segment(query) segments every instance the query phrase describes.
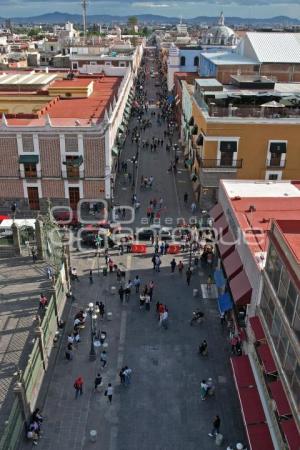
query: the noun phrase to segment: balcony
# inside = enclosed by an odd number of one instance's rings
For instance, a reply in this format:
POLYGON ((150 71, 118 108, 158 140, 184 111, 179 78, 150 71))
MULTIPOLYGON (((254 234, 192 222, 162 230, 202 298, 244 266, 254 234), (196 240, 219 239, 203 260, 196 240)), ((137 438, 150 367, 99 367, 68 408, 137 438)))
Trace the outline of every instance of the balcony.
POLYGON ((272 159, 267 160, 266 167, 269 169, 277 170, 284 169, 286 165, 286 160, 281 160, 276 158, 274 159, 270 158, 272 159))
POLYGON ((228 162, 224 161, 221 159, 206 159, 200 158, 200 164, 202 169, 232 169, 236 170, 237 169, 241 169, 243 164, 243 159, 233 160, 232 162, 228 162))

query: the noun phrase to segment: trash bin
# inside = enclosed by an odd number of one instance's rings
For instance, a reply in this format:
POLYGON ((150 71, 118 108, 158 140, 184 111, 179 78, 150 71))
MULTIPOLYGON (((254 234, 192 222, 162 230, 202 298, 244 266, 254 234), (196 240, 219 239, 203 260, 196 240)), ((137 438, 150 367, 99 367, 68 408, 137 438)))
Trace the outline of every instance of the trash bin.
POLYGON ((215 442, 217 446, 221 446, 223 442, 223 435, 219 433, 217 434, 216 435, 215 442))
POLYGON ((107 276, 107 271, 108 273, 107 268, 108 267, 104 267, 103 270, 103 276, 107 276))
POLYGON ((96 442, 97 440, 97 431, 95 430, 90 430, 90 442, 96 442))

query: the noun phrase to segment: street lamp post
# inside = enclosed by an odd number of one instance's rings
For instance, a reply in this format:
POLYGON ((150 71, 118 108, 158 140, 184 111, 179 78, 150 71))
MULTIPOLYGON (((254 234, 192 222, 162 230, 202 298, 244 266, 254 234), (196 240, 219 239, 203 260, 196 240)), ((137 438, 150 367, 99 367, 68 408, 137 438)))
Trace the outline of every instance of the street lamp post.
POLYGON ((100 269, 99 265, 100 251, 101 240, 100 236, 97 236, 95 240, 95 242, 97 249, 96 255, 97 257, 97 271, 99 277, 100 275, 100 269))
POLYGON ((91 361, 94 361, 96 358, 96 353, 94 343, 95 331, 94 322, 97 318, 96 309, 95 310, 94 305, 91 301, 91 303, 89 303, 87 311, 90 317, 91 335, 91 343, 89 356, 91 361))

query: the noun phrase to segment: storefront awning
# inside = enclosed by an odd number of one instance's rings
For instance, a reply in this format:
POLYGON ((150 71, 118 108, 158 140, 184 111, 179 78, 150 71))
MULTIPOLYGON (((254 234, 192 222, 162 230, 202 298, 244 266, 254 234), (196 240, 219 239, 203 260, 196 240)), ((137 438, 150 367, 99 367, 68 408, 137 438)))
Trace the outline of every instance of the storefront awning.
POLYGON ((214 280, 217 287, 217 288, 221 288, 225 286, 226 283, 226 279, 224 278, 223 271, 220 269, 216 269, 214 272, 214 280))
POLYGON ((214 222, 213 229, 214 229, 216 238, 218 238, 218 239, 222 236, 228 231, 229 227, 228 223, 227 222, 226 216, 223 214, 223 215, 219 217, 219 219, 214 222))
POLYGON ((262 450, 262 442, 263 444, 263 450, 274 450, 274 447, 270 433, 268 425, 265 423, 256 424, 248 425, 246 428, 250 449, 251 450, 262 450))
POLYGON ((233 304, 230 294, 227 292, 225 292, 225 293, 219 296, 218 301, 219 309, 221 313, 232 310, 233 304))
POLYGON ((252 292, 252 288, 249 281, 247 276, 244 270, 239 273, 233 278, 229 281, 229 284, 232 295, 234 301, 237 306, 244 306, 250 303, 251 299, 252 292))
POLYGON ((64 165, 69 166, 78 167, 82 165, 83 163, 83 159, 82 155, 79 156, 74 158, 66 159, 67 160, 63 162, 64 165))
POLYGON ((39 155, 31 154, 33 155, 20 155, 19 158, 19 163, 22 164, 37 164, 39 161, 39 155))
POLYGON ((235 141, 221 141, 220 144, 220 151, 223 152, 236 152, 237 150, 237 142, 235 141))
POLYGON ((273 142, 271 143, 270 144, 270 153, 286 153, 286 142, 273 142))
POLYGON ((287 442, 289 449, 290 450, 299 450, 300 446, 300 436, 294 419, 292 419, 285 421, 281 421, 280 426, 284 434, 286 442, 287 442))
POLYGON ((256 387, 250 388, 252 387, 245 387, 238 389, 238 391, 241 407, 245 425, 264 423, 266 420, 264 412, 258 391, 256 387))
POLYGON ((217 244, 220 256, 222 260, 232 253, 234 251, 235 247, 235 239, 233 235, 229 229, 228 229, 226 233, 224 235, 220 237, 218 242, 217 244))
POLYGON ((222 206, 218 203, 212 207, 209 212, 210 217, 215 221, 219 219, 220 216, 224 214, 222 206))
POLYGON ((266 339, 264 331, 259 317, 258 316, 254 316, 249 319, 249 322, 255 337, 255 340, 258 341, 265 341, 266 339))
POLYGON ((238 253, 236 249, 235 249, 225 257, 222 262, 226 275, 229 281, 237 275, 243 269, 243 265, 238 253))
POLYGON ((276 408, 278 415, 282 417, 291 415, 291 409, 281 381, 280 379, 276 380, 276 381, 268 383, 268 387, 271 393, 271 397, 272 397, 276 404, 276 408))
POLYGON ((277 368, 275 363, 270 349, 268 344, 266 343, 260 345, 256 347, 257 354, 258 354, 262 364, 264 370, 266 374, 273 374, 277 372, 277 368))
POLYGON ((252 387, 256 386, 255 380, 251 366, 249 358, 246 354, 238 357, 231 357, 230 360, 233 372, 235 383, 237 388, 246 387, 252 387))

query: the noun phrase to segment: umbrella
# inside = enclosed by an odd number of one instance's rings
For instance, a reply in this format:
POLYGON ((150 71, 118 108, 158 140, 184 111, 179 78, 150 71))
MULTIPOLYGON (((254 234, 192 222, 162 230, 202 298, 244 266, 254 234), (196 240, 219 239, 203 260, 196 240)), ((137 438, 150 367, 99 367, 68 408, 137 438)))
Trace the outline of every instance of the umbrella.
POLYGON ((276 108, 281 108, 285 107, 285 105, 281 103, 277 102, 273 100, 274 101, 271 101, 261 105, 261 107, 276 108))

